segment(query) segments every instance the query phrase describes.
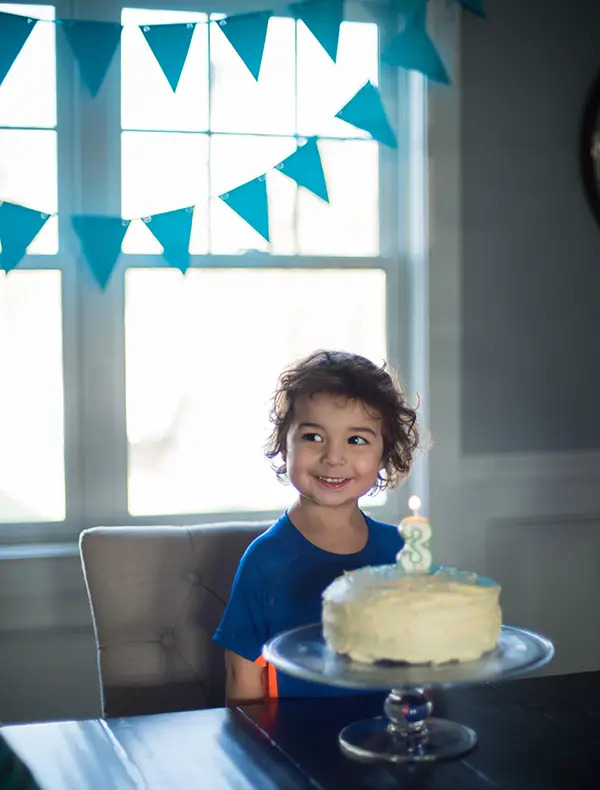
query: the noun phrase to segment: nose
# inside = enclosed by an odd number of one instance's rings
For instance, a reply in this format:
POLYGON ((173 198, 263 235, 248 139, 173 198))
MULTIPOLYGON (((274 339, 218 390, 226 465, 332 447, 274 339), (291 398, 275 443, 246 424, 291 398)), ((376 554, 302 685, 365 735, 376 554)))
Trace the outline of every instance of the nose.
POLYGON ((331 467, 343 465, 345 462, 345 458, 344 445, 334 442, 329 442, 324 443, 323 452, 323 463, 331 467))

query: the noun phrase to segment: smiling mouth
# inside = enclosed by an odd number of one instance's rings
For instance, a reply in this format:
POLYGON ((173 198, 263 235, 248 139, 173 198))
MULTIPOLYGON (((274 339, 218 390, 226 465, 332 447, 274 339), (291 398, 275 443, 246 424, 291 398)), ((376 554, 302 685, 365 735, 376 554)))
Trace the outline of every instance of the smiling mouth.
POLYGON ((338 489, 342 487, 349 482, 349 478, 325 477, 316 475, 316 478, 320 484, 327 488, 334 489, 338 489))

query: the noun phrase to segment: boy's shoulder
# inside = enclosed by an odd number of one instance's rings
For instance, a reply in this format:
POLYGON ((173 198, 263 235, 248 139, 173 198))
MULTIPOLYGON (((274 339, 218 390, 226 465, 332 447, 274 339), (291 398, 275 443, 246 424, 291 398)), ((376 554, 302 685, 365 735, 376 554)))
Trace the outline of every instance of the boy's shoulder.
POLYGON ((243 555, 242 560, 246 565, 254 565, 273 560, 278 560, 288 547, 290 537, 288 527, 288 519, 285 513, 279 519, 251 542, 243 555))
POLYGON ((364 512, 365 517, 369 523, 370 527, 382 532, 386 533, 390 531, 396 531, 399 529, 396 525, 386 522, 380 521, 376 519, 368 512, 364 512))
POLYGON ((404 546, 405 542, 400 530, 397 525, 392 524, 376 520, 369 513, 364 513, 369 523, 371 540, 377 545, 391 547, 395 546, 398 551, 404 546))

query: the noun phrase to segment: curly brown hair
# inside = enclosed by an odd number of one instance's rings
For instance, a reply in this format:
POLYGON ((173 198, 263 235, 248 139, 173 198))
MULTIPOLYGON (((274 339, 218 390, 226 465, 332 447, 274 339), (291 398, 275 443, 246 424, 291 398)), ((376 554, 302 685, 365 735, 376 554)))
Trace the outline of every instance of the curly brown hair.
POLYGON ((378 475, 374 490, 381 490, 399 485, 408 474, 412 464, 413 455, 419 443, 416 411, 407 404, 401 385, 385 363, 379 367, 365 357, 347 352, 319 350, 284 370, 280 377, 273 397, 270 418, 273 428, 266 444, 266 456, 272 460, 278 456, 282 458, 282 464, 272 463, 279 480, 287 480, 287 467, 285 457, 287 436, 294 417, 294 405, 299 397, 324 393, 342 396, 360 401, 366 406, 376 410, 382 417, 383 454, 382 465, 385 476, 378 475))

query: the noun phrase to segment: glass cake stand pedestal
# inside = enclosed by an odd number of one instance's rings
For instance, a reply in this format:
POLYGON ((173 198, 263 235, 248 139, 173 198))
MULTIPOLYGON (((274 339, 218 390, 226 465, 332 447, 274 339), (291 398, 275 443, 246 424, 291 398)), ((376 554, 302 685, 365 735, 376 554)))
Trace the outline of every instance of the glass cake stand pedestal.
POLYGON ((384 715, 351 723, 340 731, 338 738, 342 751, 349 756, 362 761, 383 760, 394 763, 430 762, 464 754, 475 746, 477 738, 475 731, 459 723, 431 716, 432 704, 424 694, 423 688, 440 688, 512 677, 530 672, 546 664, 554 654, 553 645, 547 638, 529 630, 503 625, 496 648, 475 661, 437 665, 410 665, 391 662, 361 663, 335 653, 324 642, 321 625, 314 624, 283 632, 269 641, 263 648, 264 658, 280 671, 305 680, 351 689, 364 690, 390 690, 383 707, 384 715))

